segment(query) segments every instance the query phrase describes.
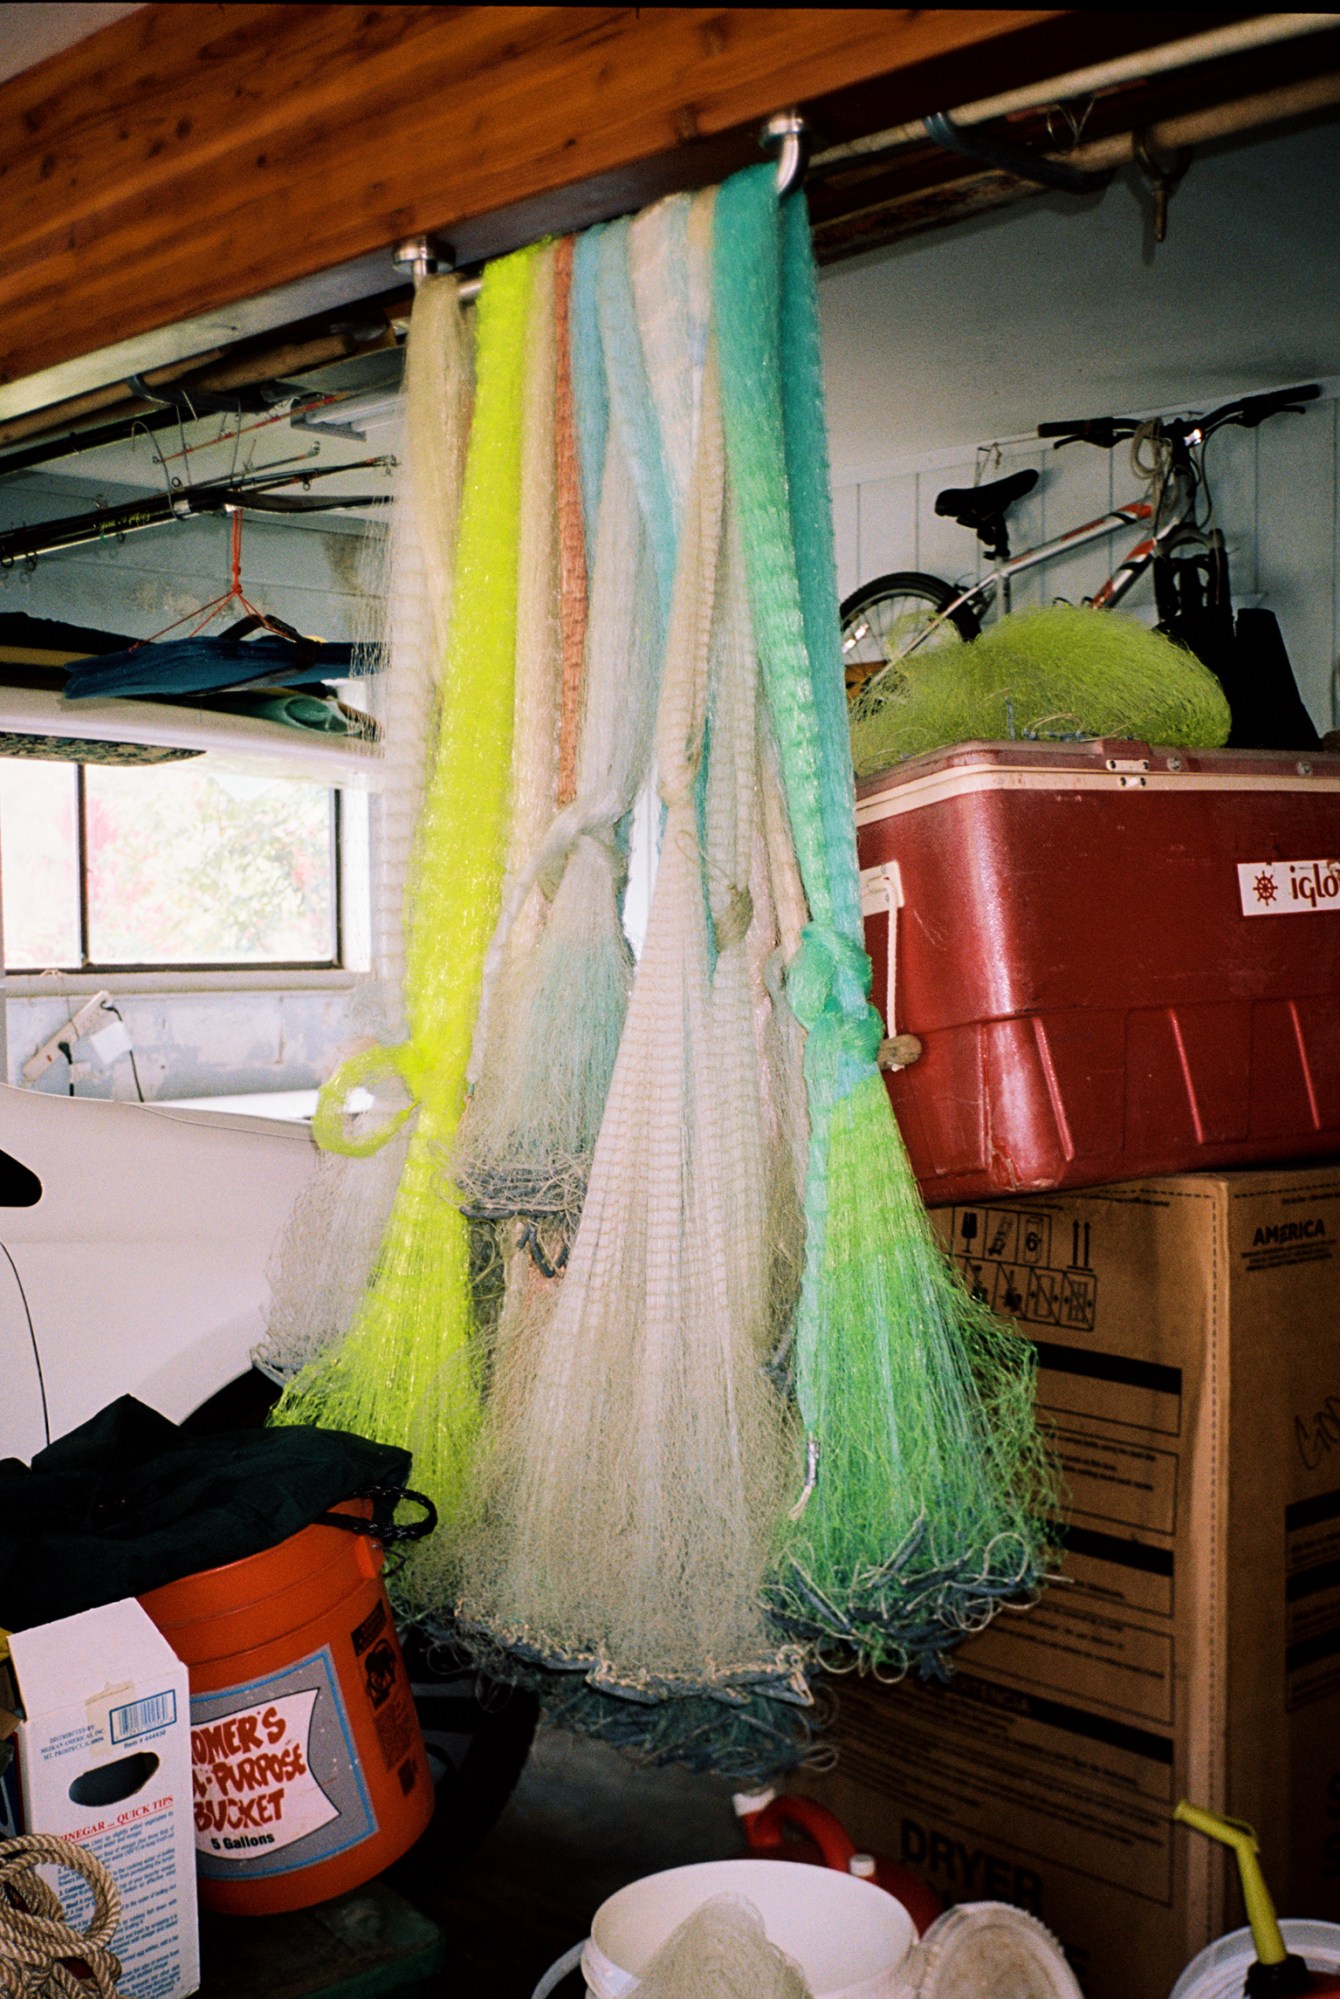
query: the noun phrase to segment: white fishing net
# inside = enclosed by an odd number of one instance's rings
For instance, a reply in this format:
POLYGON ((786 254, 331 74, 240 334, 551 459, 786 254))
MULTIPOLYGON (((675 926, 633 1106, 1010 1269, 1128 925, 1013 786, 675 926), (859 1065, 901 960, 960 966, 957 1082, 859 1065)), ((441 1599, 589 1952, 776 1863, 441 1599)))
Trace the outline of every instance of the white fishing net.
POLYGON ((759 1017, 767 1003, 761 969, 777 949, 776 930, 749 947, 756 914, 749 885, 758 864, 759 692, 736 534, 728 522, 716 373, 709 361, 679 557, 656 734, 656 766, 665 819, 650 918, 570 1262, 561 1284, 531 1275, 511 1288, 493 1360, 483 1487, 487 1502, 459 1612, 464 1622, 526 1658, 584 1672, 593 1688, 650 1697, 703 1691, 804 1693, 799 1651, 768 1636, 759 1599, 779 1506, 798 1479, 785 1405, 763 1370, 790 1301, 777 1301, 771 1220, 796 1171, 776 1150, 794 1139, 790 1107, 765 1118, 759 1079, 759 1017))
MULTIPOLYGON (((457 279, 447 276, 428 280, 416 294, 406 350, 397 451, 398 469, 390 532, 377 540, 379 558, 366 599, 374 621, 367 637, 370 703, 380 725, 379 784, 371 799, 371 974, 355 1003, 355 1017, 369 1041, 394 1041, 402 1035, 407 877, 427 775, 437 685, 450 611, 453 556, 470 419, 472 388, 471 332, 459 305, 457 279)), ((395 1138, 367 1159, 323 1152, 291 1215, 270 1271, 272 1301, 266 1340, 256 1359, 273 1378, 286 1381, 346 1332, 365 1290, 404 1164, 406 1138, 395 1138)), ((351 1132, 381 1124, 405 1099, 391 1081, 348 1121, 351 1132)))
POLYGON ((801 1967, 768 1940, 759 1912, 746 1898, 720 1895, 702 1904, 664 1943, 637 1987, 637 1999, 814 1999, 801 1967))

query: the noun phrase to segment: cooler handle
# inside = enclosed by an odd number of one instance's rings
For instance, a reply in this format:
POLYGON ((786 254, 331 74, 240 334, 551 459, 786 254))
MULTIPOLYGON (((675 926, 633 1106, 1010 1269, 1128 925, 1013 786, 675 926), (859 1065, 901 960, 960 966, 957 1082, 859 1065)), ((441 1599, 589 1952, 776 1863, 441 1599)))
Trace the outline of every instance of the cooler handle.
POLYGON ((896 1012, 897 939, 898 911, 905 905, 899 865, 895 859, 863 870, 860 877, 862 915, 867 917, 888 912, 886 1000, 884 1011, 887 1037, 891 1040, 897 1037, 896 1012))

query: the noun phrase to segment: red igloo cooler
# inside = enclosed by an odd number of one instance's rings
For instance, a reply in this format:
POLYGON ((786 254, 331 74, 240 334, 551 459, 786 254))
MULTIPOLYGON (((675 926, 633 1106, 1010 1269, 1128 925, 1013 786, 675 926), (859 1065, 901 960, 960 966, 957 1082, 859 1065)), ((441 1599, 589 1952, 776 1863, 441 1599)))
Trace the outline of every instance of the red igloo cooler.
POLYGON ((913 1065, 887 1076, 892 1101, 925 1198, 932 1204, 1340 1151, 1340 755, 1172 750, 1110 739, 1086 744, 969 743, 914 759, 857 784, 857 824, 867 945, 874 964, 874 996, 892 1032, 915 1034, 925 1051, 913 1065))

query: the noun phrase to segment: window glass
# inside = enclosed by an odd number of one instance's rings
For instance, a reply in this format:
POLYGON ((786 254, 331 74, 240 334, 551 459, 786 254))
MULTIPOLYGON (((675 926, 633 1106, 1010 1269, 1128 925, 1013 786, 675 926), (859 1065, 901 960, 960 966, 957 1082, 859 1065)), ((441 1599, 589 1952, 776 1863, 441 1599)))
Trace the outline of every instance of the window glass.
POLYGON ((321 786, 216 773, 194 761, 163 767, 88 766, 85 773, 89 960, 95 965, 140 964, 331 963, 337 956, 333 794, 321 786))
POLYGON ((77 767, 72 763, 0 758, 0 868, 3 872, 3 931, 5 960, 9 968, 39 970, 79 964, 79 870, 77 824, 77 767))

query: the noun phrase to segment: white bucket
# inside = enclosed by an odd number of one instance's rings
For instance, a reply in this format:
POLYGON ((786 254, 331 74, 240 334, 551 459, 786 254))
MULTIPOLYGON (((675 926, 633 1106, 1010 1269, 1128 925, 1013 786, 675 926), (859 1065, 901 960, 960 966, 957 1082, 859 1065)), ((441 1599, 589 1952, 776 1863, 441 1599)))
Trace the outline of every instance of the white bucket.
POLYGON ((705 1901, 724 1894, 747 1898, 761 1917, 768 1939, 801 1966, 815 1999, 901 1999, 901 1971, 915 1939, 915 1927, 903 1905, 871 1882, 824 1867, 767 1859, 742 1859, 695 1864, 654 1874, 631 1883, 600 1906, 580 1961, 590 1999, 630 1999, 658 1951, 675 1931, 705 1901))
MULTIPOLYGON (((1244 1928, 1219 1938, 1194 1958, 1178 1979, 1170 1999, 1241 1999, 1247 1971, 1257 1956, 1250 1929, 1244 1928)), ((1279 1925, 1287 1950, 1303 1958, 1310 1970, 1340 1973, 1340 1925, 1309 1919, 1283 1919, 1279 1925)))

